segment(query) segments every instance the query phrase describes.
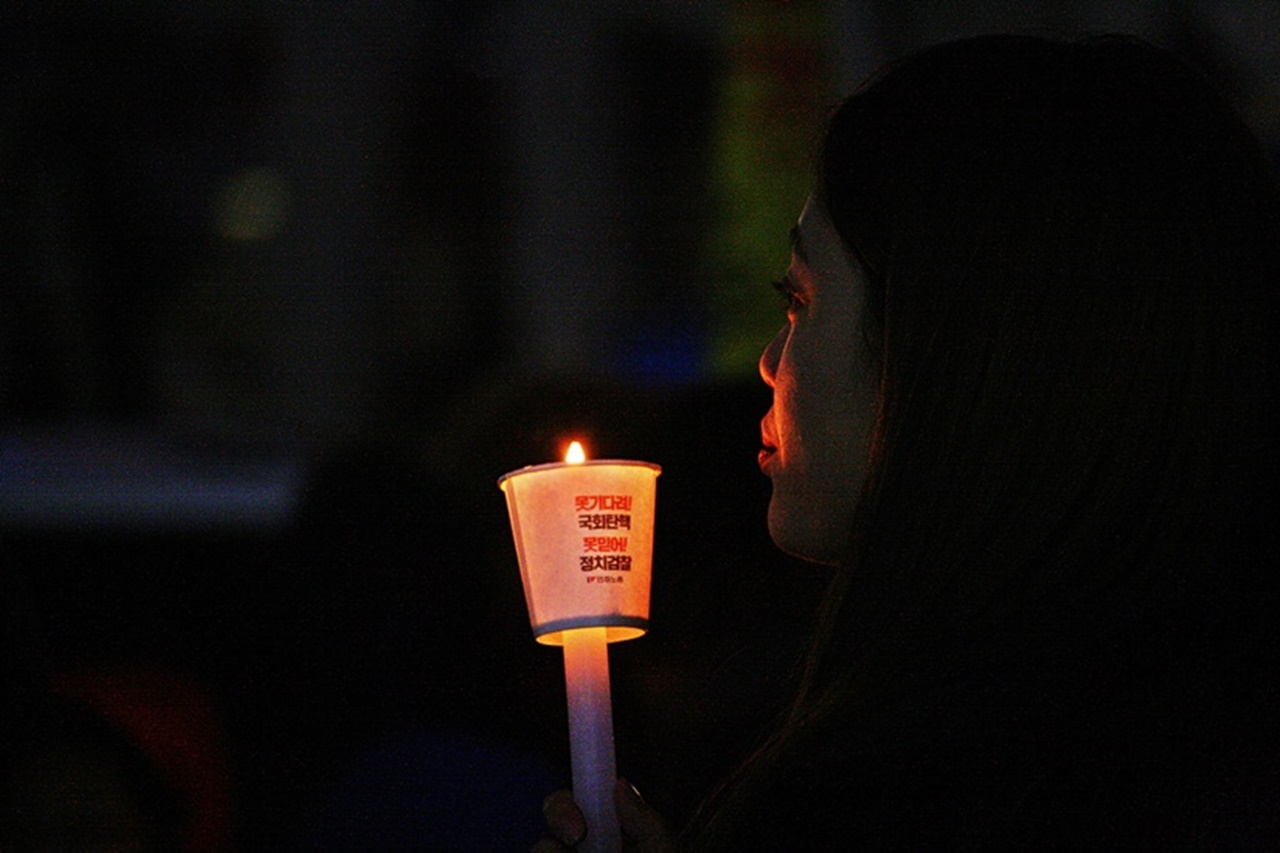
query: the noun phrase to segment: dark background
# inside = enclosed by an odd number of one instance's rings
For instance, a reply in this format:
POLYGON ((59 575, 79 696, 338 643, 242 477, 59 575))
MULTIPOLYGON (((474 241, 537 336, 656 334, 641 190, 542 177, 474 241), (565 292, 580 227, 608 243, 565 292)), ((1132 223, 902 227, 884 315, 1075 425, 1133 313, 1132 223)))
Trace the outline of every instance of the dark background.
POLYGON ((543 792, 568 780, 560 655, 530 637, 497 476, 522 465, 553 460, 569 436, 585 439, 592 454, 661 463, 651 635, 612 649, 620 768, 660 807, 679 818, 777 709, 822 573, 774 553, 762 524, 768 491, 753 462, 768 393, 754 376, 754 359, 781 318, 764 284, 785 265, 785 234, 807 191, 809 151, 825 110, 884 60, 940 39, 995 30, 1064 34, 1128 31, 1177 49, 1218 81, 1273 152, 1280 149, 1280 6, 1269 2, 737 2, 733 3, 207 2, 3 3, 0 12, 0 579, 4 591, 6 696, 27 697, 66 674, 165 673, 194 686, 217 721, 231 831, 239 847, 405 845, 506 822, 494 845, 532 841, 543 792))

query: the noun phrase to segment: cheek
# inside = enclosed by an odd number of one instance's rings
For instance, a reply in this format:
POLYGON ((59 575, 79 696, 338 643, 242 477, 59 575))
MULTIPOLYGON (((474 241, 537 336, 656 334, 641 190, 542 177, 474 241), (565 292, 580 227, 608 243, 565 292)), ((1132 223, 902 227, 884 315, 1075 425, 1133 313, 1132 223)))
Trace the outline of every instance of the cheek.
POLYGON ((779 390, 794 420, 795 438, 807 457, 835 468, 831 473, 846 473, 862 448, 867 425, 875 408, 870 378, 854 344, 848 340, 814 337, 794 336, 794 345, 786 354, 785 381, 779 379, 779 390))
POLYGON ((785 461, 785 476, 775 482, 775 513, 780 524, 784 522, 792 537, 801 537, 807 550, 828 556, 843 549, 866 474, 871 436, 877 407, 872 376, 853 349, 827 350, 823 359, 808 362, 799 357, 793 362, 789 385, 781 389, 789 416, 785 461))
POLYGON ((784 426, 787 431, 782 450, 782 464, 773 478, 773 488, 769 511, 769 529, 774 542, 787 553, 816 562, 835 562, 843 557, 864 475, 866 454, 865 441, 850 408, 821 393, 812 395, 800 394, 790 399, 791 409, 784 426))

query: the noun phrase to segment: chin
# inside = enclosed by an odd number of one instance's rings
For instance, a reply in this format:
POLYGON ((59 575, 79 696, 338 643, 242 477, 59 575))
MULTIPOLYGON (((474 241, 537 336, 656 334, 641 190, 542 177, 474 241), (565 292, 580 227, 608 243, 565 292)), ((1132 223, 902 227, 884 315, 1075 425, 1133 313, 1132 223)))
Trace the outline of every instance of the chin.
POLYGON ((806 561, 826 565, 836 565, 844 559, 845 540, 843 535, 835 535, 830 525, 816 524, 811 513, 805 520, 809 523, 797 523, 798 518, 805 518, 806 514, 790 512, 780 506, 776 497, 770 503, 768 525, 771 538, 776 546, 785 553, 806 561))

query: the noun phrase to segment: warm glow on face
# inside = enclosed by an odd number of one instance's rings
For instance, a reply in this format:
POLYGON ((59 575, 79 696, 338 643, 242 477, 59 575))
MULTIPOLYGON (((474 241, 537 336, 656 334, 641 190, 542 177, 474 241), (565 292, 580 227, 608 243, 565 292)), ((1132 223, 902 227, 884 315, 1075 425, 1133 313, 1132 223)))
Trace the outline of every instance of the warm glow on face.
POLYGON ((586 456, 582 446, 578 441, 573 441, 569 446, 565 456, 565 462, 572 464, 580 464, 586 461, 586 456))

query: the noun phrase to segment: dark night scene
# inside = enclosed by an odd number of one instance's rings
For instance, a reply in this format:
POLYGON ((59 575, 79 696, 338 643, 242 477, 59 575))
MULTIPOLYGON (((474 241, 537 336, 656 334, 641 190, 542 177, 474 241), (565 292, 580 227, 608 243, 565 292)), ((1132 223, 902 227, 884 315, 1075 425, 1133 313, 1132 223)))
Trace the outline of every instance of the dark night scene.
POLYGON ((0 850, 472 850, 607 851, 1014 848, 1271 849, 1280 839, 1280 618, 1276 580, 1276 287, 1280 282, 1280 5, 1265 0, 1168 2, 728 0, 565 3, 485 0, 0 2, 0 602, 3 606, 0 850))

